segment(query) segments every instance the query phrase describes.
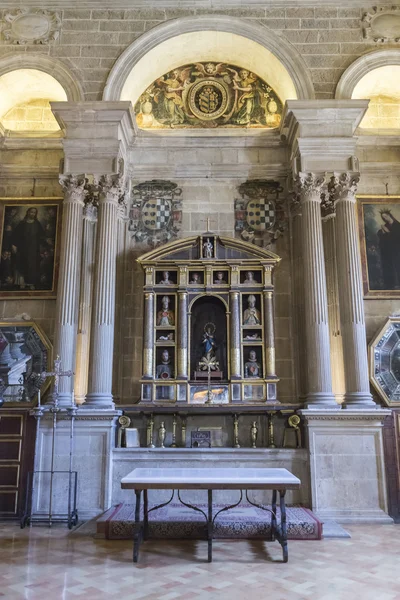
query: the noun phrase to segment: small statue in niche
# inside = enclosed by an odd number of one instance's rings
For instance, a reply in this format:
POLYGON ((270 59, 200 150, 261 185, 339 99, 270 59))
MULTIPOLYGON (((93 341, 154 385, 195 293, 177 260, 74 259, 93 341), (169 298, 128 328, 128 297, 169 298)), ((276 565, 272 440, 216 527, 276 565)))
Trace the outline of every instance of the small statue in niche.
POLYGON ((172 377, 172 369, 170 363, 170 358, 168 350, 164 349, 161 356, 161 364, 156 366, 156 377, 159 379, 168 379, 172 377))
POLYGON ((257 360, 256 350, 250 350, 247 361, 245 364, 245 378, 261 378, 261 368, 260 364, 257 360))
POLYGON ((172 285, 175 283, 169 279, 169 271, 163 271, 162 274, 162 278, 159 282, 160 285, 172 285))
POLYGON ((247 297, 248 308, 244 311, 243 320, 243 325, 251 326, 254 325, 261 325, 261 316, 260 312, 256 307, 256 300, 255 296, 251 294, 247 297))
POLYGON ((214 323, 209 322, 204 327, 204 333, 202 337, 202 343, 204 350, 204 354, 199 364, 201 370, 208 370, 208 366, 211 370, 215 370, 218 368, 218 364, 215 353, 217 346, 215 336, 215 332, 216 328, 214 323))
POLYGON ((210 240, 210 238, 206 238, 206 240, 203 244, 203 257, 206 258, 213 258, 213 244, 210 240))
POLYGON ((157 326, 173 326, 175 322, 174 311, 169 309, 170 299, 168 296, 162 296, 162 310, 158 311, 157 316, 157 326))
POLYGON ((214 284, 225 284, 228 282, 225 280, 224 273, 225 272, 219 271, 216 273, 216 277, 214 281, 214 284))
POLYGON ((200 285, 201 283, 201 281, 199 273, 193 271, 191 281, 190 279, 189 284, 200 285))
POLYGON ((244 338, 244 340, 248 341, 255 340, 261 340, 261 338, 259 334, 257 333, 249 334, 248 332, 247 334, 244 338))
POLYGON ((257 283, 257 282, 254 277, 254 272, 250 271, 247 271, 245 274, 245 278, 243 282, 243 284, 249 285, 253 285, 257 283))
POLYGON ((174 335, 172 332, 164 335, 160 335, 157 339, 157 341, 174 341, 174 335))

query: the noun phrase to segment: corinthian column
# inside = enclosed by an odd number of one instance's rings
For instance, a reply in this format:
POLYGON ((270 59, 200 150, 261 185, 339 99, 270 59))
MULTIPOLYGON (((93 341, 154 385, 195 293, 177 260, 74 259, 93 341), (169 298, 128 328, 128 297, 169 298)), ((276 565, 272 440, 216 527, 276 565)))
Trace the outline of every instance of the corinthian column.
POLYGON ((324 177, 310 173, 300 173, 297 183, 302 213, 302 219, 301 240, 303 265, 305 302, 304 306, 305 320, 305 337, 307 357, 307 385, 306 396, 308 408, 323 407, 329 408, 337 407, 332 391, 332 384, 330 360, 330 351, 327 302, 325 268, 322 235, 321 208, 321 194, 324 183, 324 177))
POLYGON ((88 392, 85 406, 96 408, 114 408, 112 393, 113 354, 114 342, 115 304, 116 270, 117 230, 118 203, 121 195, 120 178, 116 175, 105 175, 100 178, 99 185, 99 197, 96 254, 94 278, 90 352, 89 357, 89 377, 88 392))
POLYGON ((91 202, 86 202, 83 212, 83 232, 80 292, 77 344, 76 354, 75 385, 75 398, 78 404, 84 403, 87 390, 88 378, 90 339, 93 276, 95 256, 95 238, 97 218, 97 207, 91 202))
MULTIPOLYGON (((82 216, 85 194, 85 177, 81 175, 60 175, 60 183, 64 190, 61 245, 61 249, 56 309, 55 340, 54 348, 55 356, 60 355, 62 370, 75 370, 75 361, 76 341, 78 322, 78 312, 82 234, 82 216)), ((73 385, 73 377, 61 377, 59 383, 59 395, 58 400, 61 407, 71 404, 73 385)))
POLYGON ((370 391, 368 369, 367 351, 361 269, 355 211, 355 195, 359 178, 358 174, 346 172, 332 175, 329 188, 335 204, 336 216, 337 262, 340 313, 343 341, 345 382, 345 405, 355 408, 375 407, 370 391))

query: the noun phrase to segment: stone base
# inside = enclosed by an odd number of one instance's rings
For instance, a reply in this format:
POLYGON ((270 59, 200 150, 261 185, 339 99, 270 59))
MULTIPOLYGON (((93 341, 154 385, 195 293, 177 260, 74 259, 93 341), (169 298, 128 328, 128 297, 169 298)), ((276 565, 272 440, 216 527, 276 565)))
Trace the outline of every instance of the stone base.
POLYGON ((382 434, 383 420, 391 411, 384 409, 353 409, 347 408, 342 410, 305 410, 299 411, 306 420, 309 446, 312 501, 312 511, 323 520, 334 520, 340 523, 391 523, 392 519, 388 516, 387 498, 382 434))

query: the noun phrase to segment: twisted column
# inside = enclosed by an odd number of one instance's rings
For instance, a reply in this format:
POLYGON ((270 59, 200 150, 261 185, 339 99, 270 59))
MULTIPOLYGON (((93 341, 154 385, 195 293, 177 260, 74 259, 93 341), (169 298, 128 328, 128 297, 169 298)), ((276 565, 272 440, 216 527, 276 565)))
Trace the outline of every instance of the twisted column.
POLYGON ((178 327, 177 334, 177 340, 178 344, 177 346, 178 354, 177 358, 178 374, 178 379, 188 379, 188 304, 188 295, 186 291, 178 291, 179 298, 178 319, 177 323, 178 327))
POLYGON ((240 315, 239 296, 239 292, 235 291, 230 291, 230 336, 231 354, 230 375, 231 379, 241 379, 241 365, 240 346, 241 348, 240 339, 240 315))
POLYGON ((337 245, 337 266, 341 324, 343 340, 345 383, 345 405, 353 408, 376 407, 370 392, 367 351, 361 269, 355 211, 356 199, 355 195, 359 178, 359 174, 346 172, 332 175, 329 187, 336 209, 335 229, 337 245))
POLYGON ((105 175, 100 178, 99 185, 99 197, 96 254, 93 294, 93 301, 90 350, 89 357, 89 376, 88 391, 85 407, 90 408, 114 408, 112 393, 113 354, 114 342, 115 304, 116 270, 117 228, 117 220, 119 199, 121 195, 120 178, 116 175, 105 175))
POLYGON ((305 302, 304 306, 305 320, 305 337, 307 357, 307 384, 306 397, 308 407, 323 407, 330 408, 337 407, 332 391, 327 300, 321 217, 321 194, 324 183, 324 177, 311 173, 300 173, 297 183, 302 214, 301 242, 302 248, 305 302))
POLYGON ((85 203, 83 211, 83 241, 81 269, 79 312, 76 355, 75 382, 75 396, 76 402, 80 404, 84 402, 87 391, 88 381, 89 358, 90 342, 91 316, 93 281, 93 276, 95 257, 95 250, 97 214, 97 208, 92 201, 85 203))
MULTIPOLYGON (((60 263, 56 306, 54 354, 60 356, 63 371, 75 370, 76 339, 78 324, 78 310, 80 279, 82 235, 82 217, 85 194, 85 177, 81 175, 60 175, 60 183, 64 190, 60 263)), ((60 377, 58 401, 60 406, 70 405, 72 400, 72 392, 74 383, 72 377, 60 377)))

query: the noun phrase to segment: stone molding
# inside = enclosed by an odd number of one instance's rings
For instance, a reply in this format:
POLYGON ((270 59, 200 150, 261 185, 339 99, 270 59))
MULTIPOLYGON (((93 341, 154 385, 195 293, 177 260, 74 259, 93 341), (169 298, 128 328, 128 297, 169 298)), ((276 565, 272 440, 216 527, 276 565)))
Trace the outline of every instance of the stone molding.
POLYGON ((285 67, 294 84, 298 97, 303 99, 314 98, 314 87, 307 67, 303 59, 294 46, 270 30, 255 22, 251 23, 239 18, 220 15, 198 15, 169 20, 153 28, 142 35, 127 48, 117 60, 109 75, 103 94, 103 100, 119 100, 126 80, 134 67, 148 52, 168 39, 187 33, 210 30, 231 33, 248 38, 264 47, 275 55, 285 67))
POLYGON ((378 407, 375 409, 353 409, 348 408, 344 409, 340 408, 332 410, 322 409, 321 410, 315 409, 302 409, 297 412, 308 422, 315 421, 376 421, 383 421, 387 416, 391 414, 391 410, 378 407))
POLYGON ((5 56, 0 59, 0 77, 5 74, 12 71, 22 69, 36 69, 44 72, 48 74, 58 81, 65 91, 69 102, 77 102, 85 100, 82 86, 76 73, 72 74, 66 65, 61 61, 55 58, 45 55, 37 54, 17 53, 13 53, 5 56))
POLYGON ((335 99, 351 99, 355 87, 362 78, 371 71, 380 67, 391 65, 400 65, 400 49, 379 49, 364 55, 355 60, 346 70, 342 75, 337 85, 335 95, 335 99))
POLYGON ((6 42, 14 44, 28 45, 49 44, 58 40, 61 27, 61 16, 57 12, 34 8, 20 8, 13 11, 5 11, 2 21, 3 22, 2 33, 3 38, 6 42))

